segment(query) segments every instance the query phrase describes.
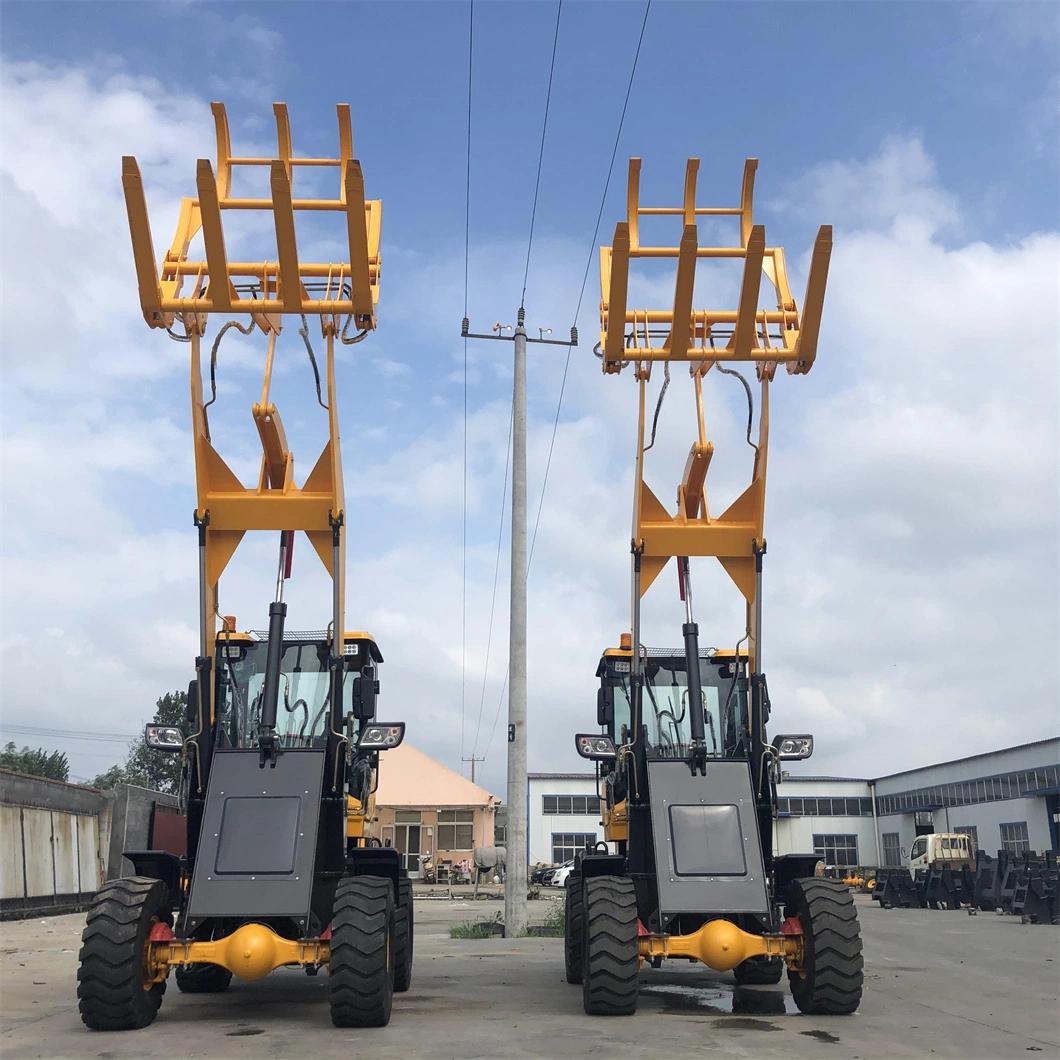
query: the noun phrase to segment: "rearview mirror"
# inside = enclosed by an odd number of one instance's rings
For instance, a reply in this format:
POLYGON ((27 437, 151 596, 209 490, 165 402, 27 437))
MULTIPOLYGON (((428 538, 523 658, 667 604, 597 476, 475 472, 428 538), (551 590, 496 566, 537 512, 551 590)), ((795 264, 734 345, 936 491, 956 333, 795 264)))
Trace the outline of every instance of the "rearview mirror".
POLYGON ((610 736, 595 734, 578 734, 575 738, 577 752, 581 757, 598 761, 608 761, 617 758, 614 743, 610 736))
POLYGON ((614 688, 610 686, 604 686, 598 689, 597 706, 597 721, 600 726, 608 726, 613 722, 614 716, 614 688))
POLYGON ((359 677, 354 684, 353 693, 353 715, 360 720, 370 720, 375 717, 376 709, 376 701, 379 690, 379 685, 374 667, 367 666, 362 669, 359 677))
POLYGON ((182 730, 178 727, 153 724, 148 724, 145 728, 145 743, 150 748, 170 752, 178 752, 183 749, 184 737, 182 730))
POLYGON ((363 727, 358 737, 357 746, 359 750, 386 750, 395 748, 402 743, 405 732, 405 722, 397 723, 382 723, 370 724, 363 727))
POLYGON ((796 760, 805 759, 811 756, 813 751, 813 735, 782 735, 774 738, 772 745, 776 752, 779 759, 784 760, 796 760))

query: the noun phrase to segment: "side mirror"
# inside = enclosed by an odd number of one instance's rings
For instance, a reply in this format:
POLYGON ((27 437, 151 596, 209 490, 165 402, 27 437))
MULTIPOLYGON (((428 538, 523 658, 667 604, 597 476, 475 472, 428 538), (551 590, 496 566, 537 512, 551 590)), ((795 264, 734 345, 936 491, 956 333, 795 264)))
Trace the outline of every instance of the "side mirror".
POLYGON ((153 749, 170 752, 178 752, 182 750, 184 743, 184 736, 180 727, 149 724, 145 728, 145 742, 148 747, 153 749))
POLYGON ((199 700, 198 689, 198 680, 194 679, 189 684, 187 694, 186 718, 192 732, 196 732, 198 725, 199 700))
POLYGON ((597 721, 600 726, 607 726, 613 723, 614 717, 614 688, 610 686, 603 686, 598 689, 597 702, 597 721))
POLYGON ((774 738, 772 745, 776 751, 778 758, 782 760, 796 760, 805 759, 811 756, 813 752, 813 735, 782 735, 774 738))
POLYGON ((353 714, 359 720, 369 721, 375 717, 376 711, 376 701, 379 690, 379 683, 375 676, 376 672, 373 667, 364 667, 354 685, 353 692, 353 714))
POLYGON ((576 750, 581 757, 598 761, 614 761, 617 757, 614 743, 610 736, 595 734, 579 734, 575 736, 576 750))
POLYGON ((386 750, 395 748, 402 743, 405 732, 405 722, 387 723, 370 724, 363 727, 358 737, 357 746, 359 750, 386 750))

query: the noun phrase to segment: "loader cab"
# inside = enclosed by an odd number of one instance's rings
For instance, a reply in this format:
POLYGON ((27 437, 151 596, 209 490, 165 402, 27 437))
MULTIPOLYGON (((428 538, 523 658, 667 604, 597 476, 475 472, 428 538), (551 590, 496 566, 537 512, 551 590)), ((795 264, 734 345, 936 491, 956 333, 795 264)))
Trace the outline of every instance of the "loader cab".
MULTIPOLYGON (((344 634, 344 669, 342 699, 339 711, 332 711, 329 664, 330 644, 325 632, 302 633, 290 632, 284 634, 276 731, 279 747, 287 749, 325 746, 329 731, 341 731, 347 719, 354 719, 354 724, 373 718, 377 666, 384 660, 371 634, 362 632, 344 634)), ((268 647, 268 633, 254 631, 240 635, 226 631, 218 636, 216 653, 215 748, 257 748, 268 647)))
MULTIPOLYGON (((686 658, 680 649, 650 649, 642 649, 641 667, 644 677, 642 728, 647 758, 663 759, 686 758, 691 741, 688 687, 686 658)), ((747 733, 747 654, 711 649, 700 653, 701 697, 708 756, 716 758, 746 758, 750 754, 747 733)), ((604 651, 597 670, 600 686, 598 697, 598 720, 619 747, 632 742, 630 692, 632 653, 628 646, 604 651)))

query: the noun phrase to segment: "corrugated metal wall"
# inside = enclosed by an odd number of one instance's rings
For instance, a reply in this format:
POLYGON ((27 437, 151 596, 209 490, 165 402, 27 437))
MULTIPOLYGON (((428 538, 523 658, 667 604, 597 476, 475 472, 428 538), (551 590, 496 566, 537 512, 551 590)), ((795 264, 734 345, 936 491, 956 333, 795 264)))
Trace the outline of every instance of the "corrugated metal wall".
POLYGON ((100 855, 98 821, 96 816, 17 806, 0 806, 0 899, 15 899, 79 895, 96 891, 103 881, 104 868, 100 855))

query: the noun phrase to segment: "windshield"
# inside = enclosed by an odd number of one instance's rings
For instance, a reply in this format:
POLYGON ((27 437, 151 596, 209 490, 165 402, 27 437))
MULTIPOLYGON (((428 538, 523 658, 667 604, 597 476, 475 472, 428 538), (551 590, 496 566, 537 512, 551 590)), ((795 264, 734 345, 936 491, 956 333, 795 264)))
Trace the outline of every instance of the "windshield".
MULTIPOLYGON (((275 730, 281 747, 310 747, 327 732, 330 701, 329 647, 326 642, 285 643, 281 659, 281 673, 275 730)), ((222 747, 257 747, 268 642, 262 642, 219 645, 217 654, 218 676, 218 745, 222 747)), ((352 674, 343 683, 344 712, 349 712, 354 678, 352 674)))
MULTIPOLYGON (((683 758, 688 757, 691 741, 691 727, 688 697, 686 659, 682 656, 644 659, 645 684, 642 709, 642 723, 647 732, 648 753, 654 757, 683 758)), ((730 660, 701 659, 701 708, 704 712, 704 733, 708 755, 715 757, 737 757, 743 753, 742 733, 746 728, 746 694, 732 678, 730 660)), ((629 679, 625 678, 614 685, 615 735, 620 743, 629 743, 630 723, 629 679)))

